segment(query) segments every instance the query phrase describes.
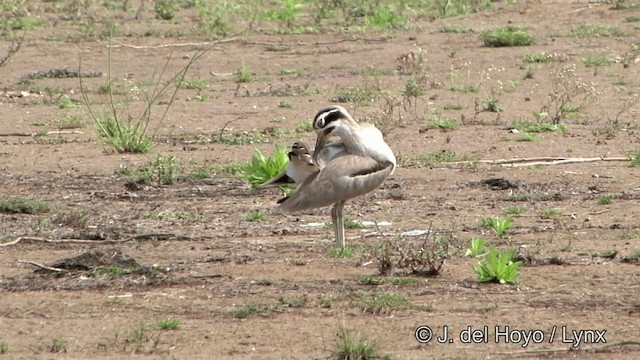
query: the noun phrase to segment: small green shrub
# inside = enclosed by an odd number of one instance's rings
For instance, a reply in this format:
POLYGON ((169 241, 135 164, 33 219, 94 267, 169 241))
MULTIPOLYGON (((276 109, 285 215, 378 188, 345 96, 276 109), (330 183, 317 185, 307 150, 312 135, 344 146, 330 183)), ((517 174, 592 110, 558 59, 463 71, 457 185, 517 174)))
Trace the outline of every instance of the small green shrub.
POLYGON ((485 47, 499 47, 522 46, 527 46, 533 44, 533 37, 520 27, 514 26, 508 26, 487 32, 483 35, 483 39, 485 47))
POLYGON ((513 249, 505 252, 497 251, 494 247, 490 247, 489 251, 484 256, 473 268, 474 272, 478 275, 478 282, 498 282, 502 284, 512 284, 516 282, 519 275, 518 269, 522 265, 521 261, 512 262, 515 252, 513 249))
POLYGON ((32 214, 45 212, 49 212, 52 207, 49 203, 42 201, 29 199, 19 196, 15 197, 0 199, 0 212, 5 213, 17 213, 32 214))

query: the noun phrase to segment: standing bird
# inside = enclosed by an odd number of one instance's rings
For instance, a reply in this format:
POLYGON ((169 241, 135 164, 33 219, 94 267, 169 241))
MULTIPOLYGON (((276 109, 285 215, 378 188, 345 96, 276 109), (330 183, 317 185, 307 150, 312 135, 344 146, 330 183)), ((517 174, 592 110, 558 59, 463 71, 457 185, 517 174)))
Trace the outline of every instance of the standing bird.
POLYGON ((320 167, 320 171, 313 173, 300 185, 295 193, 283 200, 279 208, 284 213, 288 213, 334 205, 332 209, 332 219, 334 226, 337 246, 345 248, 344 219, 343 211, 346 200, 366 194, 378 188, 387 177, 396 169, 396 157, 384 140, 381 132, 372 124, 358 124, 344 108, 339 106, 332 106, 319 111, 314 118, 313 126, 317 134, 316 146, 313 155, 314 162, 320 167), (340 142, 332 142, 328 139, 334 135, 340 138, 340 142), (344 149, 333 152, 338 144, 344 149))

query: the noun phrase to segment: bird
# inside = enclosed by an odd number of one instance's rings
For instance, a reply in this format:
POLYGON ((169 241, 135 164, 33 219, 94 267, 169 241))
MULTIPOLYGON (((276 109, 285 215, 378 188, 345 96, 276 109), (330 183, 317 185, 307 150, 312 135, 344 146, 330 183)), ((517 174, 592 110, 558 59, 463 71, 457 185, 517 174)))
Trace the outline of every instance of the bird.
POLYGON ((302 141, 297 141, 292 144, 291 150, 287 153, 289 162, 285 170, 273 178, 262 184, 257 188, 263 189, 292 184, 299 186, 305 181, 308 176, 315 172, 319 171, 319 168, 314 161, 308 145, 302 141))
POLYGON ((279 209, 284 214, 334 205, 331 213, 334 226, 337 247, 346 247, 344 229, 344 207, 347 200, 366 194, 378 188, 387 177, 396 170, 396 158, 391 149, 384 140, 381 132, 373 124, 358 124, 342 106, 332 106, 320 110, 314 117, 313 124, 317 137, 312 159, 318 166, 320 170, 309 175, 295 192, 281 202, 279 209), (340 137, 337 141, 329 139, 334 136, 340 137))
POLYGON ((318 157, 331 137, 338 136, 342 141, 345 151, 350 154, 370 157, 380 162, 390 161, 393 164, 392 174, 394 172, 397 165, 396 157, 391 149, 384 140, 383 135, 373 124, 356 122, 346 109, 341 106, 335 105, 319 110, 313 120, 313 127, 317 135, 313 158, 316 162, 320 161, 318 157))

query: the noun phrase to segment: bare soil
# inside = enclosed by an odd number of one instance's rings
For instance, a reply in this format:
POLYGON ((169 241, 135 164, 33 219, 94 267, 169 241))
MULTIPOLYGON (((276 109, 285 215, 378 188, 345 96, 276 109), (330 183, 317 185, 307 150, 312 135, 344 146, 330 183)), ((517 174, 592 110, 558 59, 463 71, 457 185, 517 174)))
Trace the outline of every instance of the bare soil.
MULTIPOLYGON (((398 155, 401 165, 379 190, 347 204, 346 217, 360 221, 389 221, 391 226, 346 230, 355 258, 332 258, 333 234, 331 227, 306 225, 329 221, 329 208, 285 217, 274 213, 278 191, 256 192, 241 180, 213 170, 207 179, 182 179, 171 185, 146 185, 132 189, 117 168, 135 169, 151 159, 154 154, 115 154, 104 150, 84 106, 61 110, 43 90, 30 92, 30 87, 58 87, 73 100, 81 101, 78 77, 19 81, 32 72, 63 68, 76 69, 81 56, 83 70, 107 73, 108 41, 82 39, 83 28, 52 14, 47 18, 52 25, 27 32, 21 48, 0 70, 0 199, 18 196, 49 202, 52 211, 34 214, 0 213, 0 341, 8 344, 8 358, 121 358, 125 357, 299 359, 333 357, 340 329, 378 341, 380 351, 398 359, 547 357, 636 359, 640 348, 640 259, 640 176, 628 161, 597 161, 517 167, 477 161, 542 157, 624 157, 640 148, 638 107, 623 110, 626 99, 640 88, 637 23, 625 21, 638 11, 613 11, 607 3, 522 1, 493 12, 413 24, 412 29, 388 32, 301 34, 249 34, 220 41, 196 62, 186 78, 202 77, 209 85, 201 91, 181 89, 157 135, 159 140, 152 151, 175 156, 187 175, 190 169, 248 161, 255 147, 269 154, 272 143, 233 145, 212 141, 225 125, 234 135, 278 127, 292 131, 271 141, 286 147, 299 138, 313 142, 314 133, 293 130, 347 87, 374 87, 398 96, 410 75, 398 73, 398 56, 423 49, 428 86, 423 96, 395 108, 385 132, 387 141, 398 155), (377 250, 383 242, 408 231, 429 229, 450 236, 449 256, 437 277, 410 276, 416 281, 398 285, 397 274, 379 276, 377 250), (576 64, 575 76, 599 92, 583 103, 577 94, 571 104, 582 104, 579 114, 561 119, 568 131, 539 133, 536 141, 514 141, 522 135, 508 131, 514 120, 528 119, 545 104, 554 84, 549 73, 569 64, 576 64), (463 257, 472 237, 483 236, 500 249, 514 248, 528 252, 517 285, 481 284, 471 268, 477 260, 463 257), (484 48, 480 32, 509 24, 524 26, 536 41, 529 47, 484 48), (505 217, 508 207, 519 206, 522 214, 513 216, 514 228, 501 240, 479 224, 482 217, 505 217), (495 341, 495 327, 544 332, 543 343, 495 341), (625 31, 622 36, 565 37, 570 30, 583 24, 607 24, 625 31), (417 164, 406 159, 446 150, 474 163, 417 164), (370 309, 364 300, 380 294, 403 294, 411 306, 370 309), (413 334, 420 325, 430 326, 438 336, 447 325, 453 342, 419 344, 413 334), (453 131, 425 130, 432 109, 454 104, 438 116, 459 120, 453 131), (532 65, 532 78, 525 79, 524 53, 557 53, 567 61, 532 65), (59 130, 59 121, 66 116, 83 116, 87 124, 71 134, 25 135, 59 130), (606 330, 603 343, 595 336, 572 351, 573 330, 606 330), (467 328, 488 329, 487 343, 464 344, 458 335, 467 328), (580 59, 600 54, 617 61, 597 69, 585 67, 580 59), (237 84, 232 75, 243 65, 255 74, 254 82, 237 84), (504 178, 518 186, 504 190, 480 184, 489 178, 504 178), (498 99, 503 112, 480 111, 491 93, 498 99), (172 317, 181 321, 177 330, 160 330, 155 323, 172 317), (317 87, 319 93, 278 96, 299 86, 317 87), (465 33, 441 32, 446 24, 460 24, 474 31, 465 33), (453 92, 451 86, 481 84, 478 93, 453 92), (245 220, 252 210, 265 210, 268 219, 260 222, 245 220), (383 70, 381 76, 363 76, 363 69, 383 70), (148 214, 192 214, 158 219, 148 214), (139 264, 130 272, 117 272, 133 261, 139 264), (244 317, 240 310, 253 306, 257 312, 244 317), (27 262, 63 269, 50 272, 27 262), (610 196, 609 204, 597 204, 602 196, 610 196), (198 101, 195 95, 208 95, 207 101, 198 101)), ((137 20, 132 13, 118 12, 120 27, 112 58, 113 77, 122 98, 142 95, 126 85, 150 79, 168 61, 167 75, 178 70, 197 50, 203 38, 193 35, 166 37, 141 35, 148 29, 190 29, 189 19, 169 25, 154 18, 150 8, 137 20)), ((361 121, 378 120, 386 102, 381 98, 371 104, 344 104, 361 121)), ((96 90, 105 83, 105 76, 84 79, 96 104, 106 101, 96 90)), ((142 100, 128 104, 133 117, 143 106, 142 100)), ((424 241, 424 237, 404 237, 407 246, 424 241)), ((12 40, 2 38, 0 49, 8 49, 12 40)))

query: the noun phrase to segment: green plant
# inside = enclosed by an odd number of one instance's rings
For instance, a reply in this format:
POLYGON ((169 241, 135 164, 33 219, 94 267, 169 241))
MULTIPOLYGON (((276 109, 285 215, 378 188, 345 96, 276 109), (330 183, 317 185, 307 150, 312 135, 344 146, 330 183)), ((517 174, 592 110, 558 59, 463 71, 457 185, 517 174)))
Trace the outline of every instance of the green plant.
MULTIPOLYGON (((407 19, 390 4, 381 4, 381 6, 378 6, 376 10, 373 14, 365 14, 365 24, 370 27, 378 28, 395 29, 401 29, 405 27, 407 19)), ((402 2, 397 4, 400 6, 403 6, 402 2)))
POLYGON ((112 277, 117 277, 130 274, 136 272, 138 269, 130 268, 124 268, 114 265, 106 267, 101 267, 95 268, 88 273, 92 277, 96 277, 100 275, 106 274, 112 277))
POLYGON ((522 265, 521 261, 512 262, 516 250, 500 251, 491 246, 486 254, 473 268, 474 272, 478 275, 478 282, 498 282, 502 284, 512 284, 516 282, 519 275, 518 269, 522 265))
POLYGON ((517 216, 522 214, 524 210, 523 208, 516 206, 510 206, 506 209, 505 213, 510 216, 517 216))
POLYGON ((549 217, 560 216, 564 213, 561 210, 557 209, 546 209, 541 212, 540 215, 544 217, 549 217))
POLYGON ((359 104, 364 105, 368 105, 372 103, 377 100, 380 94, 378 90, 371 86, 365 86, 361 87, 349 87, 341 89, 338 94, 330 99, 331 102, 344 103, 350 102, 359 104))
POLYGON ((67 342, 63 339, 57 336, 52 339, 52 343, 49 349, 50 352, 54 353, 58 353, 67 352, 67 342))
MULTIPOLYGON (((459 159, 455 153, 455 152, 448 150, 442 150, 440 151, 428 152, 422 155, 407 157, 409 156, 399 156, 399 161, 403 167, 424 167, 422 166, 432 167, 438 164, 458 161, 459 159)), ((463 160, 467 159, 465 157, 463 160)))
POLYGON ((250 212, 245 218, 245 220, 250 221, 260 222, 266 220, 266 213, 265 213, 261 210, 257 209, 250 212))
POLYGON ((297 132, 309 132, 313 131, 313 127, 312 123, 308 121, 303 121, 305 122, 301 122, 296 125, 295 130, 297 132))
POLYGON ((350 335, 345 328, 340 328, 337 334, 338 338, 335 347, 333 351, 332 358, 340 360, 349 360, 390 359, 390 356, 380 353, 378 342, 364 335, 360 335, 357 339, 350 335))
POLYGON ((378 285, 382 283, 381 279, 380 279, 377 277, 366 275, 365 276, 361 276, 358 281, 360 284, 365 285, 378 285))
POLYGON ((420 282, 420 280, 412 277, 408 277, 402 276, 400 277, 393 277, 388 280, 388 282, 394 285, 408 285, 415 284, 420 282))
POLYGON ((65 109, 78 108, 79 106, 76 102, 71 99, 68 95, 63 95, 58 99, 56 103, 60 109, 65 109))
POLYGON ((509 218, 488 217, 480 219, 480 225, 483 227, 487 227, 491 229, 498 238, 502 238, 513 226, 513 221, 509 218))
POLYGON ((608 195, 603 195, 598 198, 596 202, 598 206, 599 205, 608 205, 612 203, 613 197, 614 196, 608 195))
POLYGON ((241 65, 236 71, 234 74, 235 82, 238 83, 248 83, 254 81, 254 75, 245 65, 243 61, 241 65))
POLYGON ((8 343, 4 341, 0 341, 0 354, 6 354, 9 350, 9 345, 8 343))
POLYGON ((620 36, 625 34, 622 31, 610 25, 600 24, 596 25, 580 25, 573 29, 569 31, 568 36, 575 37, 583 37, 602 36, 606 37, 615 36, 620 36))
POLYGON ((467 93, 476 93, 479 91, 479 87, 474 85, 455 85, 450 88, 450 90, 454 92, 467 93))
POLYGON ((565 125, 559 124, 555 124, 522 120, 512 123, 513 128, 525 133, 555 132, 566 132, 569 128, 565 125))
POLYGON ((199 77, 196 77, 188 81, 184 79, 180 82, 179 87, 183 89, 201 90, 205 88, 207 84, 205 80, 199 77))
POLYGON ((177 2, 170 0, 155 0, 154 8, 157 16, 164 20, 169 20, 173 19, 175 15, 175 11, 177 10, 178 4, 177 2))
MULTIPOLYGON (((89 112, 100 137, 106 140, 113 150, 119 153, 123 152, 146 153, 151 149, 151 140, 159 129, 174 101, 178 90, 190 68, 207 50, 198 50, 180 70, 171 76, 169 81, 163 82, 171 57, 165 62, 157 77, 155 72, 150 82, 151 86, 147 90, 143 87, 136 87, 136 91, 140 93, 145 103, 144 110, 137 118, 132 115, 132 108, 123 109, 115 102, 112 72, 112 46, 111 41, 114 35, 115 24, 111 24, 110 30, 107 59, 106 96, 110 115, 100 115, 91 103, 87 90, 84 86, 83 77, 79 75, 80 89, 84 103, 89 112), (164 110, 156 111, 162 97, 164 110), (149 136, 148 130, 152 122, 157 123, 149 136), (129 119, 125 121, 121 113, 124 109, 129 119), (151 114, 160 114, 154 122, 151 114), (169 99, 164 99, 167 94, 169 99)), ((82 74, 80 61, 78 73, 82 74)))
POLYGON ((24 198, 24 197, 17 196, 3 199, 0 199, 0 212, 5 213, 17 213, 32 214, 45 212, 49 212, 52 207, 49 203, 43 201, 24 198))
POLYGON ((449 131, 453 130, 457 128, 458 124, 457 120, 452 118, 441 118, 435 113, 433 111, 429 117, 429 122, 426 127, 428 129, 438 129, 444 131, 449 131))
POLYGON ((484 104, 484 108, 486 111, 493 112, 502 112, 503 110, 502 106, 499 103, 498 99, 493 95, 489 95, 486 99, 484 104))
POLYGON ((180 320, 175 318, 166 318, 168 319, 164 319, 157 322, 157 327, 162 330, 174 330, 179 328, 180 324, 180 320))
POLYGON ((527 46, 533 44, 533 37, 520 27, 516 26, 508 26, 487 32, 483 34, 484 45, 488 47, 497 47, 520 46, 527 46))
POLYGON ((55 122, 55 125, 60 129, 73 129, 80 128, 85 126, 85 121, 83 117, 75 115, 67 115, 55 122))
POLYGON ((159 334, 156 334, 151 331, 151 326, 147 323, 142 321, 137 323, 132 331, 125 335, 125 350, 129 344, 132 346, 133 353, 143 353, 143 352, 151 354, 155 353, 161 343, 161 338, 159 334))
POLYGON ((306 303, 307 300, 305 296, 283 294, 283 295, 280 296, 280 302, 288 306, 289 307, 303 307, 306 303))
POLYGON ((344 223, 344 227, 348 229, 360 229, 364 228, 364 227, 360 221, 349 219, 345 219, 344 223))
MULTIPOLYGON (((254 187, 256 187, 266 182, 281 173, 286 167, 288 163, 288 151, 275 145, 273 155, 269 157, 265 157, 258 149, 254 149, 254 153, 250 162, 244 165, 237 176, 245 180, 254 187)), ((287 187, 281 187, 282 191, 286 191, 287 187)))
POLYGON ((613 64, 613 60, 606 56, 587 56, 589 57, 585 57, 581 58, 581 61, 585 67, 591 67, 608 66, 612 64, 613 64))
POLYGON ((306 260, 298 258, 298 259, 293 260, 293 264, 297 266, 302 266, 306 265, 306 260))
POLYGON ((358 305, 363 312, 375 314, 388 313, 395 309, 403 309, 410 308, 413 306, 404 295, 400 294, 365 294, 361 296, 358 305))
POLYGON ((264 14, 264 18, 268 20, 273 20, 284 21, 289 29, 294 28, 294 23, 300 14, 303 4, 298 0, 280 0, 280 9, 268 9, 264 14))
POLYGON ((543 51, 539 51, 541 52, 533 53, 525 53, 523 56, 523 62, 527 64, 538 63, 544 63, 554 61, 556 60, 556 57, 552 54, 547 53, 543 51))
POLYGON ((526 133, 519 134, 521 135, 515 139, 515 141, 522 142, 533 142, 538 140, 538 138, 536 134, 528 133, 524 132, 526 133))
POLYGON ((629 166, 632 167, 636 167, 640 166, 640 151, 637 151, 629 155, 629 166))
POLYGON ((196 10, 198 19, 196 27, 197 31, 210 39, 214 39, 220 37, 225 37, 230 33, 232 29, 231 25, 234 20, 234 7, 232 2, 226 1, 217 2, 205 1, 198 1, 197 3, 196 10))
POLYGON ((356 254, 355 250, 353 248, 345 247, 332 247, 329 251, 329 256, 333 258, 354 258, 356 254))
POLYGON ((150 184, 155 180, 158 185, 170 185, 174 183, 178 176, 179 168, 176 157, 172 155, 168 155, 156 154, 154 158, 135 171, 131 172, 127 179, 128 183, 135 184, 150 184))
POLYGON ((233 311, 234 316, 241 319, 244 319, 254 315, 259 315, 264 313, 264 311, 261 307, 254 303, 247 303, 249 304, 237 305, 233 311))
POLYGON ((467 33, 472 31, 472 30, 462 25, 456 24, 445 24, 440 30, 441 32, 446 33, 467 33))
POLYGON ((466 249, 465 256, 468 257, 477 257, 485 255, 485 247, 486 239, 479 237, 475 237, 471 239, 471 243, 470 248, 466 249))

